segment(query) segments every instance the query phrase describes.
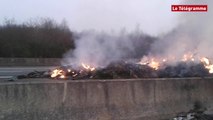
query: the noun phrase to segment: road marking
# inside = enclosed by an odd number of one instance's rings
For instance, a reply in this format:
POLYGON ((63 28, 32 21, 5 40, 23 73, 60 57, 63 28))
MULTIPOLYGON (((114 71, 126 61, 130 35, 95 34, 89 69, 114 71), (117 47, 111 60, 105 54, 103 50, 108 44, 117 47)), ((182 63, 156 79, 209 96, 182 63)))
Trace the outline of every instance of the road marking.
POLYGON ((29 72, 27 71, 1 71, 0 69, 0 73, 12 73, 17 72, 15 73, 20 72, 29 72))
POLYGON ((0 79, 9 79, 13 77, 14 76, 0 76, 0 79))
POLYGON ((18 68, 18 70, 22 69, 29 70, 27 69, 33 70, 37 70, 48 69, 52 69, 58 67, 56 66, 51 66, 47 67, 0 67, 0 70, 8 70, 6 69, 13 70, 17 70, 18 68))

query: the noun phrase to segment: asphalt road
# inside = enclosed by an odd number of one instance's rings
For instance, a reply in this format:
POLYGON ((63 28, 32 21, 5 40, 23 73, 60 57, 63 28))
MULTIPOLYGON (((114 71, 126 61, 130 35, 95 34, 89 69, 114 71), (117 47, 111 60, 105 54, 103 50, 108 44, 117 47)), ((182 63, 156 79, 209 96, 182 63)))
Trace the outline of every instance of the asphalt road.
POLYGON ((13 77, 13 76, 22 75, 35 71, 46 71, 57 67, 53 66, 49 66, 47 67, 0 67, 0 79, 5 79, 13 77))

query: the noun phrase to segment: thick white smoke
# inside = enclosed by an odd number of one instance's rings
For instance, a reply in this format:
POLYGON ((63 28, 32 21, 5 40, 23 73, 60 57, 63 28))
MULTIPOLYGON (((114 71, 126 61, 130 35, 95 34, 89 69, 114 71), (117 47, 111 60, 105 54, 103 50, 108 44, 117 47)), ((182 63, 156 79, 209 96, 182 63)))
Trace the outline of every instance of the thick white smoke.
POLYGON ((63 64, 79 64, 83 63, 88 64, 94 66, 104 66, 110 63, 111 62, 120 60, 123 58, 128 57, 128 53, 134 51, 132 42, 128 35, 125 31, 119 34, 111 34, 102 32, 88 31, 87 32, 83 32, 77 35, 79 38, 75 40, 76 48, 74 51, 70 51, 66 54, 65 55, 65 59, 63 60, 63 64))
POLYGON ((196 56, 206 57, 213 58, 213 46, 212 48, 213 42, 213 8, 213 1, 209 0, 184 0, 183 4, 201 4, 208 5, 208 12, 201 13, 197 12, 182 13, 180 16, 179 21, 180 25, 172 31, 166 35, 162 37, 152 45, 152 52, 149 54, 153 56, 157 55, 166 58, 170 56, 174 56, 179 59, 180 59, 184 56, 183 55, 189 52, 196 56))
MULTIPOLYGON (((213 1, 209 0, 184 0, 183 4, 208 4, 208 12, 201 13, 197 12, 181 13, 180 15, 179 22, 180 24, 173 30, 163 36, 159 37, 151 46, 151 51, 150 49, 149 55, 154 57, 167 58, 173 55, 179 62, 185 54, 190 53, 197 57, 204 57, 213 58, 213 46, 212 48, 213 42, 213 22, 212 24, 213 18, 213 1)), ((79 37, 76 41, 76 48, 74 51, 70 51, 65 54, 65 58, 63 61, 63 65, 68 64, 72 64, 76 63, 77 64, 84 63, 89 64, 95 66, 103 66, 107 65, 111 62, 121 60, 130 56, 133 54, 141 51, 135 48, 137 45, 134 40, 140 33, 135 32, 136 37, 131 38, 131 35, 123 31, 119 34, 111 33, 112 34, 91 31, 83 32, 77 35, 79 37)), ((144 42, 142 37, 142 44, 141 48, 145 46, 145 47, 150 45, 144 42)), ((146 54, 140 54, 142 58, 146 54)), ((155 27, 154 25, 149 27, 155 27)), ((149 47, 145 48, 148 49, 149 47)))

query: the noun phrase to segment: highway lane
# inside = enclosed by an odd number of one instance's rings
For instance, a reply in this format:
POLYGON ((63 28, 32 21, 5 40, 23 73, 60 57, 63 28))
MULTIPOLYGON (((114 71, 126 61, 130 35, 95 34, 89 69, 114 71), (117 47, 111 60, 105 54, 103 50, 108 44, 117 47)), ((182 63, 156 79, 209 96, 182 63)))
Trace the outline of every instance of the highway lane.
POLYGON ((6 79, 10 78, 14 76, 26 74, 34 71, 48 71, 48 70, 56 68, 58 66, 45 66, 39 67, 41 66, 37 67, 39 66, 34 67, 33 66, 29 67, 0 67, 0 79, 6 79))

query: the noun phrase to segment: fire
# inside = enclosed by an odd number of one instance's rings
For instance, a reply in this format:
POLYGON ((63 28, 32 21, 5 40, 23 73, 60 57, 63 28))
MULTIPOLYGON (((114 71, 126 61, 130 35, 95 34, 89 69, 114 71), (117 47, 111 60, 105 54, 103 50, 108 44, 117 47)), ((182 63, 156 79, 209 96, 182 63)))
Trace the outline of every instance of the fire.
MULTIPOLYGON (((139 63, 137 64, 146 65, 152 68, 157 71, 158 70, 164 70, 164 67, 165 69, 167 65, 172 65, 176 62, 189 62, 191 65, 192 61, 194 63, 201 63, 209 72, 213 74, 213 65, 210 60, 206 57, 201 57, 195 54, 194 54, 189 53, 185 54, 181 57, 170 56, 168 57, 159 57, 147 56, 143 57, 139 63)), ((88 64, 82 63, 81 64, 73 69, 71 66, 65 66, 52 70, 50 74, 51 76, 51 78, 68 79, 81 79, 88 78, 88 76, 92 76, 95 75, 96 69, 98 69, 88 64)))
POLYGON ((148 65, 154 69, 157 70, 159 69, 160 63, 159 62, 154 60, 155 59, 151 59, 151 61, 148 65))
POLYGON ((61 75, 59 78, 63 79, 67 77, 65 75, 61 75))
POLYGON ((69 74, 71 71, 71 69, 68 69, 69 74))
MULTIPOLYGON (((163 58, 154 57, 150 57, 144 56, 146 57, 143 57, 139 63, 139 64, 143 65, 147 65, 155 70, 156 70, 160 69, 161 65, 162 67, 164 63, 168 63, 174 61, 178 61, 178 59, 176 57, 172 56, 168 57, 169 58, 165 58, 161 59, 163 58)), ((209 73, 213 73, 213 65, 208 58, 204 57, 200 57, 196 55, 191 53, 191 52, 184 54, 182 58, 180 60, 179 58, 180 63, 181 61, 184 62, 198 62, 202 63, 205 67, 205 68, 209 70, 209 73)))
POLYGON ((187 61, 195 61, 194 55, 191 53, 186 53, 188 54, 184 54, 182 60, 182 61, 186 62, 187 61))
MULTIPOLYGON (((160 66, 160 62, 159 62, 153 58, 150 60, 146 57, 140 61, 139 64, 143 65, 147 65, 152 68, 156 70, 158 70, 160 66)), ((162 62, 166 62, 166 59, 163 59, 162 62)))
POLYGON ((95 70, 95 67, 92 67, 89 65, 82 63, 80 67, 75 70, 68 68, 65 67, 59 68, 54 69, 50 74, 51 74, 51 78, 55 78, 66 79, 68 75, 69 76, 72 76, 73 78, 77 76, 83 72, 88 71, 86 72, 90 71, 91 71, 91 72, 95 70))
POLYGON ((95 70, 95 68, 90 66, 91 65, 87 65, 83 63, 82 64, 81 63, 82 67, 88 70, 93 71, 95 70))
POLYGON ((63 79, 64 77, 65 79, 65 71, 64 71, 60 69, 54 69, 51 73, 51 77, 54 78, 58 77, 63 79))
POLYGON ((213 64, 211 64, 210 60, 208 58, 204 57, 199 60, 204 64, 205 68, 209 70, 209 73, 213 73, 213 64))
POLYGON ((167 60, 168 59, 163 59, 163 62, 166 62, 167 60))

